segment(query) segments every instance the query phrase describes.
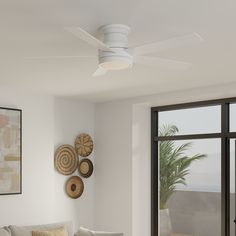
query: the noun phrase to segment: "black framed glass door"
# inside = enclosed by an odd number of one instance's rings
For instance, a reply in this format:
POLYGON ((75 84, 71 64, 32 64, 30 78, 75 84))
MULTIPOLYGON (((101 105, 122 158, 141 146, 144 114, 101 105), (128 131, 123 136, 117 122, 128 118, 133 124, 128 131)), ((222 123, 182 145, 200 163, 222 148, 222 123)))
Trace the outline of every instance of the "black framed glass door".
POLYGON ((236 111, 235 98, 225 99, 159 107, 152 108, 152 208, 152 236, 218 236, 230 236, 235 235, 235 156, 236 122, 236 111))

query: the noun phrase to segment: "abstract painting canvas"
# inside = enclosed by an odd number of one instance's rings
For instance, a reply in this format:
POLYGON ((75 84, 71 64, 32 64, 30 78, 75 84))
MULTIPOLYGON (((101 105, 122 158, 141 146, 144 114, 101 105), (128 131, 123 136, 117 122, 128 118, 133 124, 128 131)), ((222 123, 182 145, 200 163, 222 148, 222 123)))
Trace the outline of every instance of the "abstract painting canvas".
POLYGON ((22 192, 21 175, 22 170, 21 165, 22 167, 21 144, 22 142, 21 137, 22 111, 17 109, 4 108, 0 107, 0 195, 13 194, 19 194, 22 192))

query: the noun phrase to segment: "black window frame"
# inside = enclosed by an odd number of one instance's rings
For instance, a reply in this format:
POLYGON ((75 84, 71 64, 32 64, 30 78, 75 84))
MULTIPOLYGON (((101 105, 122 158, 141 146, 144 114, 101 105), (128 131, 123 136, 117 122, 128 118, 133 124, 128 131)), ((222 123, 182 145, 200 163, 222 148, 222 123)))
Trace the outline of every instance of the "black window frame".
POLYGON ((158 158, 156 158, 158 155, 158 147, 157 142, 167 140, 175 140, 198 139, 221 138, 221 236, 230 236, 230 215, 230 139, 235 138, 236 140, 236 132, 230 132, 230 104, 236 103, 236 97, 233 98, 228 98, 212 100, 200 101, 188 103, 184 103, 172 105, 160 106, 151 108, 151 236, 158 236, 158 204, 159 206, 158 197, 158 158), (221 133, 211 133, 179 135, 168 137, 162 137, 158 136, 158 112, 184 109, 215 106, 220 104, 221 108, 221 133))

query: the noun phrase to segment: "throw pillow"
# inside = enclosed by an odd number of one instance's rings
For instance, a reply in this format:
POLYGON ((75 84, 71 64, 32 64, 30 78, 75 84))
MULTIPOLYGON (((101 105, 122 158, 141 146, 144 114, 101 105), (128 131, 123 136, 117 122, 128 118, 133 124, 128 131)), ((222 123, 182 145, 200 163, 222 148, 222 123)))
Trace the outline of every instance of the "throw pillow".
POLYGON ((45 231, 32 231, 32 236, 68 236, 68 233, 64 227, 59 228, 45 231))
POLYGON ((67 231, 69 236, 74 236, 73 229, 73 223, 70 221, 66 222, 61 222, 48 224, 38 225, 22 226, 10 225, 9 228, 11 236, 32 236, 32 231, 50 231, 50 230, 59 228, 64 227, 67 231))

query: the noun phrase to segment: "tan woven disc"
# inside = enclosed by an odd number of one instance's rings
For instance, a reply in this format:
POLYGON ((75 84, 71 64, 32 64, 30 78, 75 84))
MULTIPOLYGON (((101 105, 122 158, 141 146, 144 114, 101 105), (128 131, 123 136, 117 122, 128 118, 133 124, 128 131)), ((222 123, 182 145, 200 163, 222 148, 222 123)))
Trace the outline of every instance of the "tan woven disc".
POLYGON ((89 164, 86 162, 82 162, 80 166, 80 170, 82 174, 87 174, 89 170, 89 164))
POLYGON ((69 145, 61 145, 56 149, 54 157, 54 161, 55 167, 61 174, 66 175, 70 175, 74 173, 78 166, 78 159, 77 155, 73 146, 69 145))
POLYGON ((69 178, 66 183, 66 192, 68 195, 70 197, 75 199, 80 197, 82 195, 84 188, 84 184, 81 178, 77 176, 73 176, 69 178))
POLYGON ((92 153, 93 149, 93 142, 92 138, 87 134, 84 133, 80 134, 80 135, 76 137, 75 144, 75 149, 78 154, 79 155, 83 157, 87 157, 88 156, 92 153))
POLYGON ((92 162, 88 159, 82 159, 84 160, 80 161, 79 166, 79 172, 82 177, 87 178, 91 176, 93 172, 93 166, 92 162))

